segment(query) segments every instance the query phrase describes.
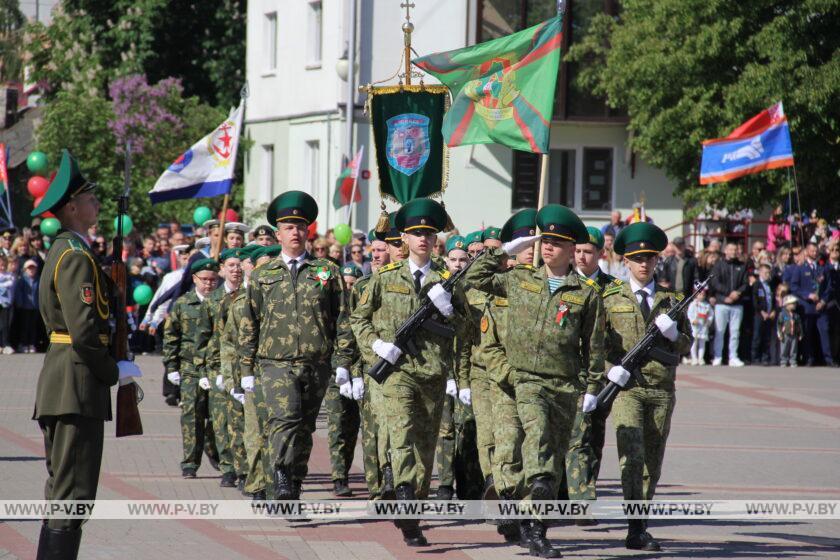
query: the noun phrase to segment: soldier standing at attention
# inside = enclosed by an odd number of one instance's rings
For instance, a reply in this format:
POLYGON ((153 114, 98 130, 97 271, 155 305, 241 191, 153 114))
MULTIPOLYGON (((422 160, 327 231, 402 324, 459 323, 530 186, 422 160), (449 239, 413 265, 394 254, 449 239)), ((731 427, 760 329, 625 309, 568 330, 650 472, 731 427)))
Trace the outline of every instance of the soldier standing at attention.
MULTIPOLYGON (((450 273, 431 260, 436 234, 447 224, 447 213, 440 204, 430 199, 415 199, 403 206, 396 215, 395 223, 409 249, 409 259, 383 267, 372 277, 351 317, 351 325, 365 362, 373 364, 381 357, 394 366, 394 372, 383 382, 382 391, 385 402, 385 422, 389 431, 391 456, 397 500, 425 499, 428 494, 446 380, 456 363, 453 339, 424 329, 414 336, 419 355, 402 355, 402 350, 393 343, 396 330, 428 297, 446 320, 453 325, 456 336, 467 336, 467 317, 463 291, 456 287, 454 295, 447 292, 440 284, 450 273)), ((405 519, 395 523, 402 531, 405 542, 410 546, 425 546, 427 542, 416 520, 405 519)))
MULTIPOLYGON (((86 231, 97 223, 100 205, 94 193, 95 184, 86 180, 80 172, 76 161, 67 150, 63 150, 60 166, 41 202, 30 214, 34 217, 51 210, 63 226, 53 242, 42 271, 39 292, 39 310, 51 339, 38 380, 33 417, 38 423, 43 435, 48 478, 45 487, 45 500, 95 500, 103 450, 104 422, 112 419, 110 388, 122 379, 143 376, 136 365, 129 361, 116 362, 110 355, 110 280, 98 265, 87 241, 86 231)), ((38 559, 73 560, 77 558, 81 538, 83 519, 51 519, 42 523, 37 554, 38 559)))
MULTIPOLYGON (((184 456, 181 466, 183 478, 195 478, 201 459, 201 448, 213 446, 213 436, 208 409, 208 392, 211 388, 211 382, 197 370, 199 348, 197 338, 203 302, 216 287, 219 267, 215 259, 199 259, 189 267, 196 288, 177 299, 164 326, 164 345, 163 360, 167 377, 171 383, 180 386, 181 398, 181 422, 184 456)), ((208 451, 208 456, 216 455, 208 451)))
POLYGON ((338 369, 348 369, 352 363, 352 340, 343 324, 347 319, 346 302, 343 283, 338 266, 328 259, 313 259, 305 251, 307 228, 317 217, 318 205, 311 196, 301 191, 287 191, 271 201, 267 213, 268 222, 277 224, 282 251, 280 256, 262 265, 252 273, 240 327, 239 339, 243 378, 254 376, 256 367, 260 369, 268 416, 266 431, 270 464, 274 470, 275 498, 279 500, 299 499, 302 483, 308 472, 308 464, 317 417, 331 374, 331 357, 338 369), (337 340, 340 333, 344 342, 337 340))
MULTIPOLYGON (((562 205, 550 204, 538 211, 537 221, 542 233, 541 256, 545 264, 539 268, 528 265, 518 265, 509 271, 499 272, 509 257, 534 244, 538 236, 520 237, 480 257, 468 272, 467 279, 471 285, 507 299, 517 313, 507 313, 507 358, 511 367, 518 413, 525 430, 522 452, 528 499, 535 501, 550 500, 556 498, 560 480, 559 470, 562 466, 581 392, 580 374, 586 370, 586 390, 593 395, 600 389, 604 366, 603 345, 604 312, 600 294, 586 284, 572 268, 575 244, 588 241, 587 230, 578 216, 562 205)), ((530 551, 532 555, 551 558, 560 556, 547 538, 545 523, 535 515, 530 530, 530 551)))
MULTIPOLYGON (((667 246, 667 237, 661 229, 649 223, 640 222, 624 228, 616 238, 614 246, 616 253, 623 255, 629 274, 629 281, 620 286, 609 286, 604 292, 604 304, 606 311, 607 362, 617 364, 645 333, 648 324, 653 321, 665 339, 662 343, 663 349, 681 355, 689 351, 692 341, 690 326, 684 314, 675 322, 667 316, 667 311, 683 298, 683 294, 655 285, 654 274, 660 253, 667 246)), ((625 500, 652 500, 659 479, 671 418, 675 404, 675 382, 676 366, 666 366, 651 359, 640 370, 644 386, 634 386, 620 392, 613 403, 612 415, 616 433, 623 494, 625 500)), ((659 551, 660 546, 647 531, 646 519, 631 519, 625 544, 628 549, 659 551)), ((632 374, 615 364, 609 371, 608 378, 624 388, 632 374)))

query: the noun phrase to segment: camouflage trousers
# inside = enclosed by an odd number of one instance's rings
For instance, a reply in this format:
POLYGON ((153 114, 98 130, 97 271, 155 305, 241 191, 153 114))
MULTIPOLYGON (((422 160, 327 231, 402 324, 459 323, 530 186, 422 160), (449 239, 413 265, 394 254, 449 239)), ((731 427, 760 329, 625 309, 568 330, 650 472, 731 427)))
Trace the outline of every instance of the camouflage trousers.
POLYGON ((455 480, 456 495, 459 499, 466 500, 481 499, 484 480, 479 462, 478 451, 476 443, 477 439, 476 421, 473 407, 462 404, 460 400, 454 399, 454 415, 455 445, 452 467, 455 480))
POLYGON ((358 437, 361 420, 359 403, 355 400, 346 398, 340 395, 338 386, 333 377, 327 388, 324 402, 327 414, 328 430, 328 443, 330 451, 331 469, 332 480, 346 479, 350 470, 358 437))
POLYGON ((581 394, 569 443, 569 447, 565 459, 565 469, 560 471, 564 478, 559 487, 558 500, 596 500, 596 484, 599 473, 605 439, 606 421, 610 411, 598 409, 588 414, 581 412, 583 396, 581 394))
POLYGON ((209 415, 209 402, 208 391, 201 389, 198 385, 199 379, 193 376, 182 376, 180 385, 181 399, 180 405, 181 411, 181 426, 184 458, 181 464, 181 469, 189 468, 198 469, 201 463, 202 448, 209 457, 218 458, 219 454, 216 446, 214 430, 209 415))
POLYGON ((455 434, 454 415, 455 399, 446 394, 444 400, 436 449, 436 467, 438 475, 438 485, 454 487, 455 481, 453 469, 453 461, 455 453, 455 434))
POLYGON ((625 500, 649 500, 653 498, 660 475, 672 415, 676 400, 674 390, 634 387, 628 390, 621 391, 614 401, 612 409, 613 423, 615 427, 623 494, 625 500))
MULTIPOLYGON (((209 391, 209 411, 213 426, 215 438, 215 443, 219 453, 219 464, 220 470, 223 474, 234 472, 233 455, 231 448, 231 440, 229 431, 228 406, 228 401, 231 397, 222 390, 220 390, 214 385, 209 391)), ((215 380, 215 375, 210 377, 215 380)))
POLYGON ((523 497, 525 489, 522 454, 522 445, 525 437, 525 433, 518 412, 514 387, 506 383, 491 382, 491 390, 494 404, 493 413, 493 431, 496 444, 493 459, 493 473, 496 490, 500 494, 504 493, 513 497, 523 497))
POLYGON ((270 468, 283 467, 288 468, 294 481, 303 481, 308 473, 308 464, 313 442, 312 436, 316 428, 316 421, 326 390, 332 370, 329 363, 309 364, 300 363, 264 362, 261 364, 262 376, 262 383, 267 410, 266 439, 268 443, 269 462, 270 468))
POLYGON ((379 447, 379 433, 380 429, 373 406, 373 392, 377 390, 374 386, 380 385, 364 374, 365 397, 361 402, 360 411, 362 432, 361 433, 362 442, 363 464, 366 484, 371 498, 378 497, 383 480, 382 469, 383 463, 380 462, 379 447))
POLYGON ((493 430, 493 425, 495 418, 491 388, 491 382, 484 368, 473 365, 470 375, 471 403, 473 415, 475 419, 476 435, 476 444, 480 468, 484 478, 492 474, 493 455, 495 451, 495 440, 493 430))
POLYGON ((384 415, 389 437, 391 461, 395 486, 405 483, 411 484, 418 499, 423 499, 428 496, 434 461, 435 446, 438 434, 443 404, 446 379, 443 376, 419 379, 398 370, 386 380, 382 387, 382 393, 384 397, 384 415))
POLYGON ((247 457, 247 477, 245 487, 245 492, 252 493, 268 489, 271 479, 269 471, 265 446, 265 435, 264 430, 267 418, 267 411, 260 377, 256 377, 254 391, 245 393, 246 399, 244 409, 244 445, 247 457))
POLYGON ((228 435, 233 463, 233 469, 237 476, 246 476, 249 470, 249 466, 244 445, 244 405, 228 394, 227 404, 228 426, 228 435))

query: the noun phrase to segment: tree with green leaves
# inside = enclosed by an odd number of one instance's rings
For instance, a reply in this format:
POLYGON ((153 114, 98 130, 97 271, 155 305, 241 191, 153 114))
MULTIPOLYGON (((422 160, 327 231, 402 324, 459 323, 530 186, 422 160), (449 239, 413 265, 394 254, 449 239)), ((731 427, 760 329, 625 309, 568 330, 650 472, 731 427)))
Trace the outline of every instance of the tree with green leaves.
POLYGON ((19 7, 19 0, 0 0, 0 82, 19 82, 22 76, 22 54, 21 49, 22 29, 25 22, 25 18, 19 7))
POLYGON ((774 170, 707 187, 698 184, 702 140, 725 136, 739 124, 778 101, 783 101, 790 125, 803 208, 819 208, 822 214, 840 215, 840 199, 836 195, 840 165, 840 75, 840 0, 624 0, 619 18, 598 14, 568 53, 568 59, 579 63, 580 71, 575 78, 593 94, 606 97, 611 107, 627 110, 632 149, 647 162, 664 170, 678 185, 678 193, 698 211, 706 204, 730 208, 751 207, 756 209, 783 200, 793 185, 790 169, 774 170))

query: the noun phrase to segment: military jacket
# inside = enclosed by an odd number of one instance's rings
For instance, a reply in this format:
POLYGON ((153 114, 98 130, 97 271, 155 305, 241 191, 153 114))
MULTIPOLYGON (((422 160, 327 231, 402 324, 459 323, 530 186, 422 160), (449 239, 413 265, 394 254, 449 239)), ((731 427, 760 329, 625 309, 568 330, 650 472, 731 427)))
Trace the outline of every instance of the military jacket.
POLYGON ((493 297, 482 291, 470 286, 466 291, 466 295, 468 307, 471 317, 471 323, 473 327, 470 338, 469 343, 472 347, 470 356, 471 364, 483 369, 485 365, 483 361, 480 349, 482 338, 481 326, 483 318, 493 297))
POLYGON ((507 359, 505 348, 508 302, 507 298, 493 296, 488 299, 488 304, 480 323, 481 342, 477 351, 490 379, 501 385, 512 384, 511 375, 513 371, 507 359))
POLYGON ((238 346, 239 323, 241 319, 246 297, 246 290, 241 287, 236 291, 225 295, 223 299, 223 305, 227 310, 222 319, 216 326, 218 333, 220 361, 220 372, 223 377, 227 393, 232 389, 239 391, 241 381, 238 346))
POLYGON ((42 270, 39 291, 39 309, 47 331, 51 339, 38 380, 33 418, 70 414, 105 420, 111 420, 110 387, 118 382, 118 367, 109 350, 112 283, 97 263, 94 255, 85 243, 73 232, 65 230, 59 233, 53 242, 42 270))
POLYGON ((493 249, 480 257, 467 272, 467 279, 471 285, 507 299, 512 310, 507 315, 507 359, 513 368, 541 376, 557 378, 578 386, 581 369, 587 372, 586 391, 595 394, 600 390, 604 372, 604 312, 601 297, 591 285, 592 281, 582 280, 576 272, 570 271, 563 286, 551 294, 543 267, 537 268, 527 265, 518 265, 512 269, 500 272, 499 267, 509 256, 500 249, 493 249))
MULTIPOLYGON (((349 319, 346 324, 350 331, 352 341, 353 365, 350 369, 351 377, 361 377, 366 371, 366 366, 363 360, 351 328, 349 319)), ((348 303, 348 308, 351 315, 357 306, 362 294, 372 275, 367 275, 357 280, 349 294, 348 303)))
POLYGON ((335 349, 336 355, 333 360, 336 367, 350 368, 352 364, 351 343, 346 340, 351 334, 344 324, 347 319, 345 290, 339 267, 329 260, 304 257, 298 267, 297 282, 293 282, 291 274, 281 255, 253 270, 247 290, 246 303, 240 323, 239 341, 242 376, 253 375, 255 362, 262 361, 317 363, 329 363, 335 349), (336 345, 339 336, 344 342, 336 345))
POLYGON ((195 337, 197 350, 195 360, 197 373, 202 377, 214 377, 220 370, 220 357, 216 326, 220 320, 222 303, 227 293, 223 284, 212 291, 205 299, 200 307, 200 316, 195 337))
MULTIPOLYGON (((431 286, 449 277, 449 272, 434 260, 419 294, 415 292, 413 279, 408 261, 404 260, 384 266, 372 274, 350 319, 351 326, 364 362, 372 365, 379 359, 372 349, 372 344, 378 339, 388 342, 394 342, 396 332, 408 317, 421 306, 431 286)), ((405 352, 395 366, 395 371, 401 371, 417 378, 447 376, 455 370, 458 386, 467 387, 470 379, 463 377, 469 369, 469 345, 455 345, 454 340, 420 328, 413 339, 419 353, 414 357, 405 352)), ((439 321, 447 323, 454 328, 456 339, 470 340, 470 319, 464 294, 457 285, 452 295, 452 304, 455 310, 453 317, 446 319, 438 317, 439 321)))
POLYGON ((164 325, 163 346, 163 362, 167 373, 178 371, 182 377, 189 376, 203 376, 205 373, 197 371, 197 366, 204 363, 198 359, 199 349, 197 345, 197 337, 202 314, 202 302, 194 289, 176 300, 164 325))
MULTIPOLYGON (((654 302, 647 322, 644 319, 638 302, 629 282, 621 285, 609 287, 604 292, 604 305, 607 317, 606 324, 607 352, 606 359, 611 364, 618 364, 624 356, 643 336, 648 325, 660 314, 665 313, 684 296, 661 286, 656 287, 654 302)), ((648 360, 640 369, 647 386, 667 390, 673 390, 676 371, 676 366, 666 366, 654 360, 648 360)), ((664 350, 681 355, 689 352, 693 339, 689 322, 683 313, 677 320, 679 335, 675 343, 659 337, 664 350)))

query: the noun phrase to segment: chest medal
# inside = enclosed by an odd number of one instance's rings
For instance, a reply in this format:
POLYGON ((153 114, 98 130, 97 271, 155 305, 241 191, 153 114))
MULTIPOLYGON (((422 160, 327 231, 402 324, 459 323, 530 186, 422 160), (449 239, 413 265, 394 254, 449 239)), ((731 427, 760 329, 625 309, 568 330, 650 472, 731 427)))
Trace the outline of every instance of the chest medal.
POLYGON ((564 327, 566 323, 566 320, 569 309, 565 303, 561 303, 558 307, 557 313, 555 318, 555 322, 561 327, 564 327))

